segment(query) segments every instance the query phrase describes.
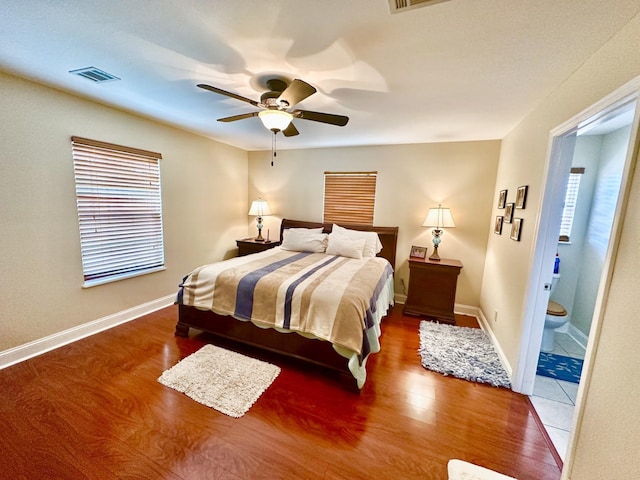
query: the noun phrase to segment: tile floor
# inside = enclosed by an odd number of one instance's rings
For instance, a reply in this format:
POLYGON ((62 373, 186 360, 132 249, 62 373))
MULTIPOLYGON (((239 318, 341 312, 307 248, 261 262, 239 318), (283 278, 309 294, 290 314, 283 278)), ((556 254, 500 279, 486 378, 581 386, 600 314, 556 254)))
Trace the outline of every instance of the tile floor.
MULTIPOLYGON (((535 380, 534 391, 530 399, 560 456, 564 460, 567 448, 570 430, 572 422, 578 384, 554 379, 537 375, 535 380)), ((568 334, 556 332, 554 349, 551 353, 577 358, 584 358, 585 349, 568 334)))

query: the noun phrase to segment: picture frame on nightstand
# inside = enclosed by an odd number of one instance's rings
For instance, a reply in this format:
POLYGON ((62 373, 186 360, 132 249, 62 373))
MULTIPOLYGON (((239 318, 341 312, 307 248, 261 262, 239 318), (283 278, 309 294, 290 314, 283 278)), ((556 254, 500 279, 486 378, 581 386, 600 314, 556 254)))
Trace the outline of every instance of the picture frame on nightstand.
POLYGON ((427 249, 426 247, 418 246, 412 246, 411 249, 410 253, 410 257, 413 258, 426 259, 427 249))

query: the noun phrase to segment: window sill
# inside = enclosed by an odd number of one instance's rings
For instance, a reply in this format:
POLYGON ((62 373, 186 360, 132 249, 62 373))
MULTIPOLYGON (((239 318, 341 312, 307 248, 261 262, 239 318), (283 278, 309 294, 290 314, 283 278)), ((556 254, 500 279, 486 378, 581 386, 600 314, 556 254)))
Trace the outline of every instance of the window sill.
POLYGON ((90 288, 96 286, 114 282, 135 277, 166 270, 166 266, 162 266, 138 272, 133 272, 125 274, 104 278, 89 281, 85 281, 82 286, 82 288, 90 288))

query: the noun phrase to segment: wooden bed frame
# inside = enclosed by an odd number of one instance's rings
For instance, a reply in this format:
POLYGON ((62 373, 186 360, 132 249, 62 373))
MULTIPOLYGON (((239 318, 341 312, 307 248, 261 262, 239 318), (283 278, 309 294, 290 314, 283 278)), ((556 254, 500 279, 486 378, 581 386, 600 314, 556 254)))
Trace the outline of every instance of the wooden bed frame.
MULTIPOLYGON (((347 367, 348 360, 337 353, 329 342, 306 338, 293 332, 289 333, 281 333, 272 329, 262 329, 247 321, 239 321, 229 316, 222 316, 211 312, 179 304, 179 319, 176 326, 175 336, 188 337, 189 329, 193 328, 210 333, 218 337, 294 358, 335 371, 348 376, 354 384, 354 379, 347 367)), ((381 227, 357 225, 345 225, 346 228, 363 231, 372 231, 377 232, 383 247, 378 256, 385 258, 395 267, 398 227, 381 227)), ((313 228, 324 227, 324 232, 331 233, 332 224, 283 219, 281 224, 280 235, 281 240, 283 230, 289 228, 313 228)))

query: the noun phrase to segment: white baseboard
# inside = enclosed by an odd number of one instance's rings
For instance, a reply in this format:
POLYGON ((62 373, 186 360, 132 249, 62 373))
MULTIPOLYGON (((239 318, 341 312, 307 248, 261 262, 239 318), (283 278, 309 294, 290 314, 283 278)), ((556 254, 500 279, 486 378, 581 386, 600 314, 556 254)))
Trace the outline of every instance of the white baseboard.
POLYGON ((488 335, 496 351, 503 366, 512 382, 513 382, 513 369, 495 336, 492 329, 490 327, 489 323, 481 309, 478 307, 456 304, 454 309, 455 313, 475 316, 484 332, 488 335))
POLYGON ((586 349, 588 341, 588 336, 586 335, 580 330, 573 325, 568 322, 568 334, 579 344, 586 349))
POLYGON ((23 345, 0 352, 0 369, 2 369, 57 348, 116 326, 173 304, 175 300, 175 293, 131 308, 63 331, 28 343, 23 345))
POLYGON ((405 294, 395 293, 394 296, 394 301, 395 303, 404 304, 406 303, 407 295, 405 294))

